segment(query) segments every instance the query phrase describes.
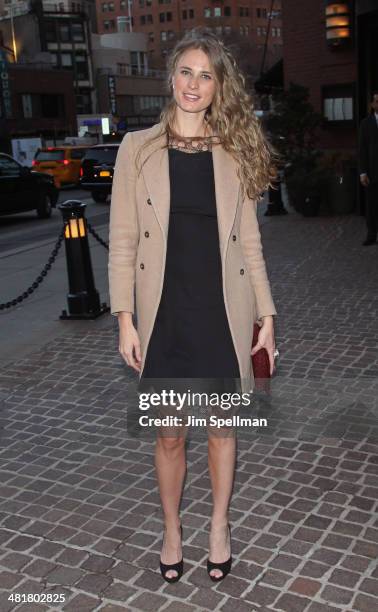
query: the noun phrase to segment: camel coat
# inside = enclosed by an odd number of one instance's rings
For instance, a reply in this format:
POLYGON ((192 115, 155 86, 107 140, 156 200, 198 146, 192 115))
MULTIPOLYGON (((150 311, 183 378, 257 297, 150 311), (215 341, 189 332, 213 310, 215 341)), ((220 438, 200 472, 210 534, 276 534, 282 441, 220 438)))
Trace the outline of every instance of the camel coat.
MULTIPOLYGON (((110 211, 108 271, 111 314, 116 316, 119 311, 135 312, 134 301, 135 296, 138 334, 140 339, 142 362, 139 377, 143 372, 146 354, 162 293, 167 245, 170 201, 169 163, 167 149, 158 149, 166 141, 164 136, 143 150, 140 162, 149 157, 138 176, 134 163, 135 155, 140 144, 160 131, 161 127, 159 123, 150 128, 125 134, 119 149, 114 172, 110 211)), ((277 314, 273 301, 262 250, 259 227, 256 215, 257 202, 240 196, 240 182, 236 173, 237 165, 232 156, 218 144, 212 147, 217 214, 225 307, 239 366, 242 392, 251 392, 254 386, 253 371, 251 365, 251 348, 254 322, 264 316, 277 314)))

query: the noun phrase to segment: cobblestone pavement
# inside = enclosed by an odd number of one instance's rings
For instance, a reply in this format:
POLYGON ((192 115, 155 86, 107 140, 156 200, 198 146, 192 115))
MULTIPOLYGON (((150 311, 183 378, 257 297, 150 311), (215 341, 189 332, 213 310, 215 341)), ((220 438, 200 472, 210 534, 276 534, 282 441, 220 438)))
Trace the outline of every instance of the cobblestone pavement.
POLYGON ((135 392, 136 377, 127 372, 117 351, 116 320, 108 314, 108 325, 96 326, 95 321, 78 329, 70 329, 35 352, 1 371, 0 526, 0 612, 49 610, 114 612, 129 610, 183 612, 206 610, 242 612, 265 611, 309 612, 358 611, 372 612, 378 609, 378 518, 377 514, 378 478, 377 392, 378 388, 378 245, 362 247, 366 227, 362 216, 305 218, 293 213, 280 217, 261 217, 263 244, 277 310, 276 342, 281 354, 270 397, 256 395, 256 411, 270 420, 267 430, 239 430, 237 468, 231 510, 233 569, 224 581, 214 584, 207 577, 206 564, 211 497, 205 436, 190 435, 187 451, 188 471, 182 503, 185 574, 179 583, 167 584, 161 578, 158 564, 162 533, 162 517, 155 477, 153 442, 131 436, 126 427, 126 405, 135 392), (64 595, 65 603, 16 603, 8 600, 10 594, 64 595))

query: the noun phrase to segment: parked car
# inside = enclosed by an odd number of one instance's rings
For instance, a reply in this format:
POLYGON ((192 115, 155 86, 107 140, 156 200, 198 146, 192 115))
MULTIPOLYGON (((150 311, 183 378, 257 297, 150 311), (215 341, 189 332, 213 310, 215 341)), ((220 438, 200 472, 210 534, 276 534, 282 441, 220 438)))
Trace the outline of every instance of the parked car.
POLYGON ((38 149, 34 157, 33 164, 33 168, 41 172, 52 175, 58 188, 65 185, 75 185, 79 184, 81 163, 88 147, 83 145, 79 146, 66 146, 52 147, 42 148, 38 149))
POLYGON ((37 211, 38 217, 43 218, 47 218, 51 216, 52 207, 56 206, 59 192, 54 183, 53 177, 42 173, 33 171, 33 169, 23 166, 12 157, 4 153, 0 153, 0 215, 13 214, 33 210, 37 211))
POLYGON ((82 189, 90 191, 94 202, 106 202, 108 196, 111 192, 114 168, 117 155, 120 143, 95 145, 87 150, 82 162, 81 171, 80 185, 82 189))

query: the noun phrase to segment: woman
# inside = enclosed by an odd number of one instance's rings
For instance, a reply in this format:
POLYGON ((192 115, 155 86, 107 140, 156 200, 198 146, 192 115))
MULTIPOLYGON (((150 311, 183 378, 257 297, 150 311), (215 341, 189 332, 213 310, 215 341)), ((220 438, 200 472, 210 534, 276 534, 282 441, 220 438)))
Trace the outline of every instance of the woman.
MULTIPOLYGON (((120 146, 114 173, 110 219, 109 281, 112 314, 119 317, 119 350, 126 363, 139 373, 140 388, 152 381, 200 381, 199 388, 250 392, 253 387, 251 355, 264 346, 267 350, 273 374, 275 344, 273 318, 276 313, 265 268, 256 213, 257 202, 274 177, 273 152, 265 139, 244 86, 245 82, 231 53, 217 37, 205 28, 195 28, 178 42, 168 60, 168 81, 171 97, 161 114, 159 123, 148 129, 126 134, 120 146), (258 341, 251 353, 254 320, 261 323, 258 341), (138 329, 133 324, 135 288, 138 329)), ((172 583, 180 578, 183 570, 179 508, 185 473, 185 435, 168 434, 157 437, 155 461, 165 526, 160 566, 164 579, 172 583)), ((209 538, 208 574, 213 581, 223 579, 231 567, 231 540, 228 516, 236 452, 235 435, 210 435, 209 440, 209 468, 214 503, 209 538)))

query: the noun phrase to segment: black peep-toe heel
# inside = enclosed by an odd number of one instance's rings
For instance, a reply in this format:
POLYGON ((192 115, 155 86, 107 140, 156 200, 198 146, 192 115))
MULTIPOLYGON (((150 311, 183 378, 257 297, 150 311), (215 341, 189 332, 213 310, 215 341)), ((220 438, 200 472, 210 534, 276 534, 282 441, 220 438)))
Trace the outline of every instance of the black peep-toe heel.
MULTIPOLYGON (((174 564, 164 564, 160 559, 160 568, 162 576, 167 582, 172 583, 177 582, 181 577, 183 573, 183 557, 180 561, 174 564), (177 576, 167 577, 166 574, 169 570, 173 570, 177 572, 177 576)), ((181 540, 183 536, 182 525, 180 525, 181 540)))
MULTIPOLYGON (((217 582, 225 578, 228 573, 230 572, 232 564, 232 554, 226 561, 220 563, 215 563, 207 559, 207 571, 212 581, 217 582), (215 576, 209 573, 214 569, 217 569, 223 572, 221 576, 215 576)), ((231 531, 229 523, 228 527, 230 539, 231 542, 231 531)))

